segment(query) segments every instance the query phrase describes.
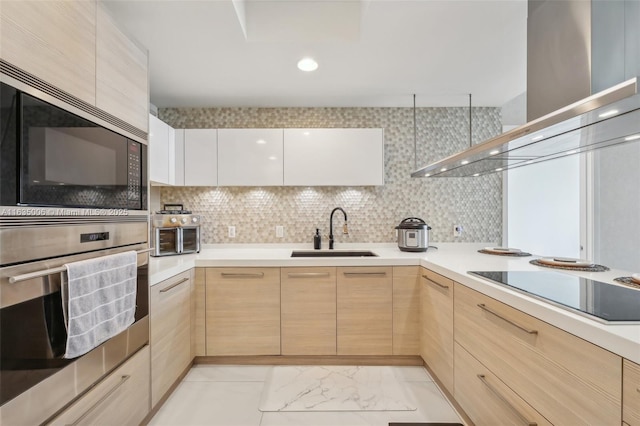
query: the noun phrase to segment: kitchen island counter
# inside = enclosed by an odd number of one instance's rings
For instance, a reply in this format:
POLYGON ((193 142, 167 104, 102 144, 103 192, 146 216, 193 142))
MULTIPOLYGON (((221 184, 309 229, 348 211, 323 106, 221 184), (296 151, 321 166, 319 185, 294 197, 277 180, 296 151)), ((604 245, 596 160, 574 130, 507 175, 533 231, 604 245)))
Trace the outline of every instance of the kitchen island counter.
MULTIPOLYGON (((418 265, 424 267, 498 300, 632 361, 640 364, 640 324, 611 325, 598 322, 523 294, 482 278, 468 274, 468 271, 522 271, 551 270, 533 265, 528 262, 537 257, 513 257, 482 254, 478 250, 492 244, 464 243, 445 243, 435 244, 439 249, 430 249, 426 252, 401 252, 395 244, 340 244, 337 250, 372 250, 378 257, 333 257, 327 258, 291 257, 292 250, 309 250, 309 244, 277 244, 205 245, 199 254, 151 258, 149 284, 155 284, 194 267, 297 267, 332 266, 405 266, 418 265)), ((560 272, 618 285, 613 279, 620 276, 628 276, 630 271, 612 270, 605 272, 582 272, 561 270, 560 272)))

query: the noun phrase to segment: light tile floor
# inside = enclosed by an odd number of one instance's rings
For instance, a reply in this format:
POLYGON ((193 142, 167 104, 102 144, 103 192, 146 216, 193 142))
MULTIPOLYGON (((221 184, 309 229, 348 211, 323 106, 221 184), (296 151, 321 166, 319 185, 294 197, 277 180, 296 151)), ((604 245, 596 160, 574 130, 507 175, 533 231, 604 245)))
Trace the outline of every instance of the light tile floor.
POLYGON ((411 411, 283 412, 262 412, 258 409, 263 389, 271 366, 227 366, 197 365, 192 368, 177 388, 150 422, 151 425, 187 426, 192 425, 249 426, 387 426, 389 422, 462 422, 452 407, 423 367, 393 367, 395 374, 405 387, 406 392, 410 393, 417 406, 417 410, 411 411))

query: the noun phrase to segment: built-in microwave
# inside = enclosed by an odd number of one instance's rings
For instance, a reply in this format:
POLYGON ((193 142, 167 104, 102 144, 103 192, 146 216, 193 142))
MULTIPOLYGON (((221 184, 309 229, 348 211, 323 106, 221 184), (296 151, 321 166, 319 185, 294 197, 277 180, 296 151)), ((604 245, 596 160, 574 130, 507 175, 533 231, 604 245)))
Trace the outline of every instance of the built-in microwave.
POLYGON ((4 83, 0 83, 1 110, 0 115, 1 174, 0 179, 0 206, 40 206, 140 210, 146 210, 146 177, 147 146, 4 83))

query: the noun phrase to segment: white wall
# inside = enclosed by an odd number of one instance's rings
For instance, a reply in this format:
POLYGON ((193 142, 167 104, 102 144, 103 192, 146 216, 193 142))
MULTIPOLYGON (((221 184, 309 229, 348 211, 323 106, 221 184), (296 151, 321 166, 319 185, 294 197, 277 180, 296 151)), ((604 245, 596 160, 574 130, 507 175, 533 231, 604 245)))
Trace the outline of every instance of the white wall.
POLYGON ((538 255, 580 258, 580 155, 573 155, 567 157, 514 169, 507 172, 507 238, 506 245, 524 250, 538 255))

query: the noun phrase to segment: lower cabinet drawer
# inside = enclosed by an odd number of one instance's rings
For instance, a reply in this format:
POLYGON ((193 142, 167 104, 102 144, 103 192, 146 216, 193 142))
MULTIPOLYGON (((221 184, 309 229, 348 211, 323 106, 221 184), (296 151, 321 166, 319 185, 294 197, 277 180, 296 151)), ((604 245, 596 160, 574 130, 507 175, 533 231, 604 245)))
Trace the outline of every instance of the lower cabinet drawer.
POLYGON ((545 418, 516 394, 461 346, 456 343, 454 349, 455 365, 454 384, 455 388, 454 397, 474 423, 478 426, 511 425, 530 425, 535 424, 539 426, 552 425, 545 418))
POLYGON ((637 364, 625 359, 623 365, 623 421, 632 426, 640 426, 640 365, 637 364))
POLYGON ((454 339, 519 395, 553 424, 563 425, 592 424, 601 426, 621 424, 621 402, 622 358, 595 345, 456 282, 454 306, 454 339))
POLYGON ((150 410, 150 353, 149 346, 145 346, 131 358, 118 368, 84 396, 52 421, 51 425, 139 425, 150 410))

